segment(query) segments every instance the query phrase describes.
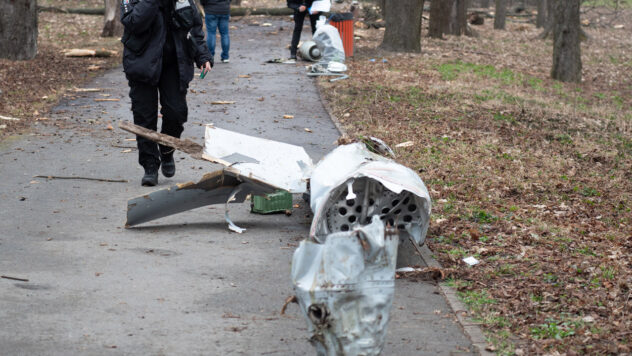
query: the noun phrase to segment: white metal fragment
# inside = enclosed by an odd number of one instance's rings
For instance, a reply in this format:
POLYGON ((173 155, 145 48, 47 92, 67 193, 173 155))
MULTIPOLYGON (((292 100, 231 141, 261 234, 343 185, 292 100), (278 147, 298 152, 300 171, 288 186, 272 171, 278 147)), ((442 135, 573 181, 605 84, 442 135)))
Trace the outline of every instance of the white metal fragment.
POLYGON ((227 221, 229 230, 233 231, 240 234, 247 230, 245 228, 241 228, 234 224, 234 222, 230 219, 229 214, 229 203, 236 200, 236 196, 242 189, 242 185, 237 185, 233 190, 230 195, 225 204, 225 220, 227 221))
POLYGON ((203 157, 207 160, 237 169, 241 175, 263 181, 280 189, 286 190, 292 193, 306 193, 306 182, 313 164, 310 158, 302 147, 241 134, 207 125, 203 157), (242 162, 229 162, 224 158, 237 156, 236 154, 250 158, 242 162))

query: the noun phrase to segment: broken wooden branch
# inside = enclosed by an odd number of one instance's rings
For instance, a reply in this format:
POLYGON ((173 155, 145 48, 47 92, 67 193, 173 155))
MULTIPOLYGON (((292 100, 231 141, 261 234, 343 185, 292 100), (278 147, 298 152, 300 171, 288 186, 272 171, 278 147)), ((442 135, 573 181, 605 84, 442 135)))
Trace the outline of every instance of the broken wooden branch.
POLYGON ((13 277, 4 275, 3 274, 0 278, 19 281, 26 282, 27 282, 30 280, 21 278, 13 277))
POLYGON ((20 121, 20 119, 18 118, 16 118, 5 116, 0 115, 0 119, 10 121, 20 121))
POLYGON ((48 175, 50 176, 42 175, 37 175, 33 177, 35 178, 56 179, 80 180, 89 180, 94 181, 109 182, 122 183, 126 183, 129 181, 127 180, 123 180, 100 178, 85 177, 75 176, 56 176, 48 175))
POLYGON ((64 51, 64 55, 67 57, 110 57, 116 54, 116 51, 103 50, 81 49, 69 49, 64 51))
POLYGON ((71 90, 77 93, 87 93, 96 92, 100 92, 104 89, 100 88, 74 88, 71 90))
POLYGON ((124 130, 166 146, 174 148, 185 153, 189 154, 192 158, 202 160, 203 146, 189 139, 184 139, 184 140, 160 133, 134 124, 126 121, 120 121, 119 127, 124 130))
POLYGON ((37 8, 38 12, 48 12, 61 13, 72 14, 93 15, 105 15, 105 8, 62 8, 51 6, 38 6, 37 8))

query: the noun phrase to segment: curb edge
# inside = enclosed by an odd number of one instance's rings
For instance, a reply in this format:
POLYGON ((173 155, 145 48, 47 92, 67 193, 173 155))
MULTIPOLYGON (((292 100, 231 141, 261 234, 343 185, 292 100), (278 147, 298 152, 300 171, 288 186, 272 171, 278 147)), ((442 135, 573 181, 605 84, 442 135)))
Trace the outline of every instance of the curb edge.
MULTIPOLYGON (((494 356, 495 353, 487 351, 488 344, 484 335, 478 324, 474 323, 468 316, 469 312, 467 308, 458 298, 454 289, 437 282, 438 287, 452 311, 457 318, 458 322, 465 334, 470 340, 476 352, 482 356, 494 356)), ((348 136, 346 131, 336 116, 334 116, 329 103, 324 99, 323 88, 316 77, 314 80, 318 95, 322 104, 330 119, 334 124, 341 136, 348 136)), ((421 253, 421 257, 427 266, 441 268, 439 262, 433 258, 430 250, 425 243, 420 249, 421 253)))

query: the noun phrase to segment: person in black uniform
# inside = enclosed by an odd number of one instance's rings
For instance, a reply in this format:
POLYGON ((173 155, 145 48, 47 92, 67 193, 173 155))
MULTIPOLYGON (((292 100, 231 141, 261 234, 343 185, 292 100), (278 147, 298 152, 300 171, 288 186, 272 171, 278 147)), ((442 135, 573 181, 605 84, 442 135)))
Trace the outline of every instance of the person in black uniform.
MULTIPOLYGON (((305 17, 308 13, 308 9, 311 7, 314 0, 287 0, 287 6, 295 11, 293 17, 295 23, 290 50, 290 59, 296 59, 297 50, 300 39, 305 17)), ((312 35, 316 30, 316 23, 319 16, 318 11, 313 13, 309 15, 311 25, 312 35)))
MULTIPOLYGON (((188 110, 186 100, 186 94, 194 73, 193 62, 205 73, 211 70, 212 62, 204 37, 201 17, 193 0, 121 0, 121 21, 124 26, 124 33, 121 40, 124 44, 123 65, 124 71, 129 83, 134 123, 140 126, 153 130, 157 130, 157 107, 160 100, 162 119, 161 133, 179 138, 184 128, 183 124, 187 121, 188 110)), ((158 170, 162 165, 162 172, 165 177, 171 177, 175 174, 174 149, 137 136, 137 144, 139 152, 139 163, 146 171, 140 183, 145 186, 155 186, 158 182, 158 170)))

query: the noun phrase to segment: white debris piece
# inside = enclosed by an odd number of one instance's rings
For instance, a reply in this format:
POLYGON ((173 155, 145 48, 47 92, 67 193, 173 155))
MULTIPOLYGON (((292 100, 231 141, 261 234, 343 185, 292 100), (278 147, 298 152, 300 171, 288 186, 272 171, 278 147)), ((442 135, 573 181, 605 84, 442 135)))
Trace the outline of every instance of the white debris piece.
POLYGON ((464 262, 471 266, 473 266, 479 264, 480 262, 479 260, 472 256, 470 256, 468 257, 463 259, 464 262))
POLYGON ((306 193, 306 182, 313 164, 311 159, 302 147, 251 136, 217 128, 207 124, 203 157, 207 160, 237 169, 241 175, 263 181, 280 189, 286 190, 292 193, 306 193))

